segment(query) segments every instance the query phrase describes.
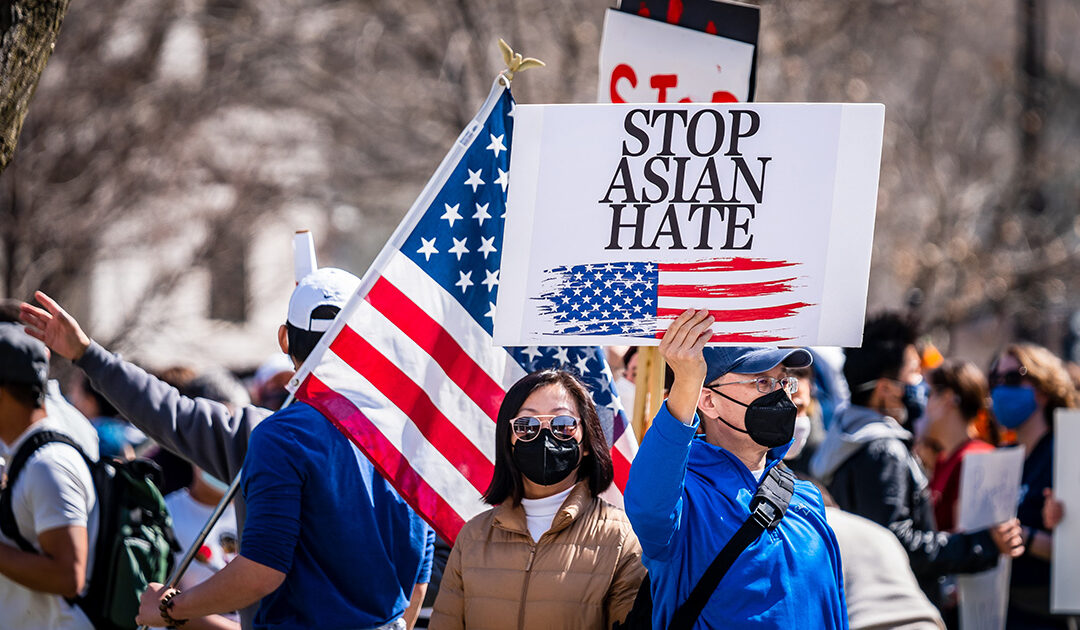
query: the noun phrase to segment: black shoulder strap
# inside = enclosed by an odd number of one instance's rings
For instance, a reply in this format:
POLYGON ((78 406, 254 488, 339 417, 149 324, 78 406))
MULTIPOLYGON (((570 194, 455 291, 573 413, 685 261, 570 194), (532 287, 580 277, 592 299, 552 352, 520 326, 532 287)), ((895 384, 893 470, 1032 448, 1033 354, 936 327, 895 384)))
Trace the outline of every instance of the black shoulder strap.
POLYGON ((58 442, 68 444, 77 450, 83 458, 89 463, 81 447, 68 436, 55 431, 45 430, 31 434, 15 453, 6 469, 6 484, 0 495, 0 529, 8 538, 12 540, 24 551, 32 553, 37 553, 33 545, 20 534, 14 516, 12 502, 12 492, 15 483, 30 457, 41 447, 49 443, 58 442))
POLYGON ((688 598, 675 612, 669 625, 668 630, 690 630, 696 622, 709 599, 716 590, 724 576, 741 553, 767 529, 774 529, 785 514, 794 491, 794 474, 781 462, 771 468, 760 484, 750 504, 751 515, 728 541, 700 579, 688 598))

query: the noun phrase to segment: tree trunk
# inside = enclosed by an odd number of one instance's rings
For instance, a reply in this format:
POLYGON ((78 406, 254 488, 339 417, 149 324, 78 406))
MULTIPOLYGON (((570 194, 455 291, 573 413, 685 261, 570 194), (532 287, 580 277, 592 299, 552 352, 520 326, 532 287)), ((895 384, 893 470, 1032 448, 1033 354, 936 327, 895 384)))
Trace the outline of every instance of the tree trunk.
POLYGON ((69 0, 0 0, 0 173, 10 163, 32 97, 41 75, 54 47, 63 19, 68 9, 69 0))

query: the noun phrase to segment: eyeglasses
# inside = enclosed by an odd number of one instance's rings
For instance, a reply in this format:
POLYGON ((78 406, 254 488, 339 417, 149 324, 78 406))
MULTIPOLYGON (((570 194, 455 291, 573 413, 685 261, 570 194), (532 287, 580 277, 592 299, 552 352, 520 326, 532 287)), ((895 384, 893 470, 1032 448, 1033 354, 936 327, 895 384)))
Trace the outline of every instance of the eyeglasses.
POLYGON ((991 388, 1001 385, 1013 386, 1017 386, 1021 385, 1028 372, 1025 367, 1022 366, 1017 369, 1006 372, 999 372, 995 371, 991 373, 988 380, 991 388))
POLYGON ((758 392, 763 393, 770 393, 779 387, 789 394, 795 394, 798 390, 798 379, 794 377, 783 377, 779 379, 771 377, 758 377, 760 378, 746 380, 729 382, 706 386, 709 390, 728 385, 737 384, 745 384, 754 383, 758 392))
POLYGON ((573 416, 563 415, 540 415, 536 416, 527 416, 515 418, 511 422, 511 428, 520 441, 529 441, 535 438, 545 426, 550 429, 551 433, 558 439, 565 441, 573 439, 578 429, 579 420, 573 416))

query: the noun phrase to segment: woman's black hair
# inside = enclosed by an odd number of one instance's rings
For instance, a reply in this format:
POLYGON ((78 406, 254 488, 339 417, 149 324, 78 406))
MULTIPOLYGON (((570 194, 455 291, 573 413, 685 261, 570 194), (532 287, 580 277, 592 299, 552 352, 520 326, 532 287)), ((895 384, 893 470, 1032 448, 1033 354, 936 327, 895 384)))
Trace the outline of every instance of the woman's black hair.
POLYGON ((549 369, 532 373, 522 378, 507 391, 497 415, 495 461, 493 477, 484 497, 486 504, 497 505, 511 498, 513 505, 519 504, 524 495, 524 485, 521 473, 513 461, 511 439, 511 422, 518 414, 525 401, 535 391, 547 385, 560 385, 567 391, 577 406, 582 426, 582 450, 589 452, 582 459, 578 469, 577 480, 588 479, 588 485, 592 495, 597 496, 611 485, 614 474, 610 453, 593 400, 584 385, 570 372, 554 369, 549 369))

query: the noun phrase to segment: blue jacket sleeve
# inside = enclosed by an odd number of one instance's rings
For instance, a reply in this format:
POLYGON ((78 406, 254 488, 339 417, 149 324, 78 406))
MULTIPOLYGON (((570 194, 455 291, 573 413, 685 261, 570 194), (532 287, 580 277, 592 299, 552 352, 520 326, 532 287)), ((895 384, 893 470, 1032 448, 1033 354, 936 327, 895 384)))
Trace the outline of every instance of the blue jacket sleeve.
POLYGON ((241 540, 241 556, 284 573, 289 573, 299 535, 302 507, 302 494, 306 471, 296 468, 298 446, 279 424, 262 424, 252 433, 243 470, 242 488, 247 508, 247 515, 241 540))
POLYGON ((420 565, 416 584, 428 584, 430 580, 434 555, 435 532, 429 525, 426 529, 425 546, 423 558, 420 565))
POLYGON ((671 550, 671 544, 680 527, 685 479, 690 448, 699 423, 697 415, 691 425, 686 425, 672 416, 665 403, 658 412, 642 443, 631 467, 624 497, 624 506, 645 555, 652 559, 666 559, 671 550))

